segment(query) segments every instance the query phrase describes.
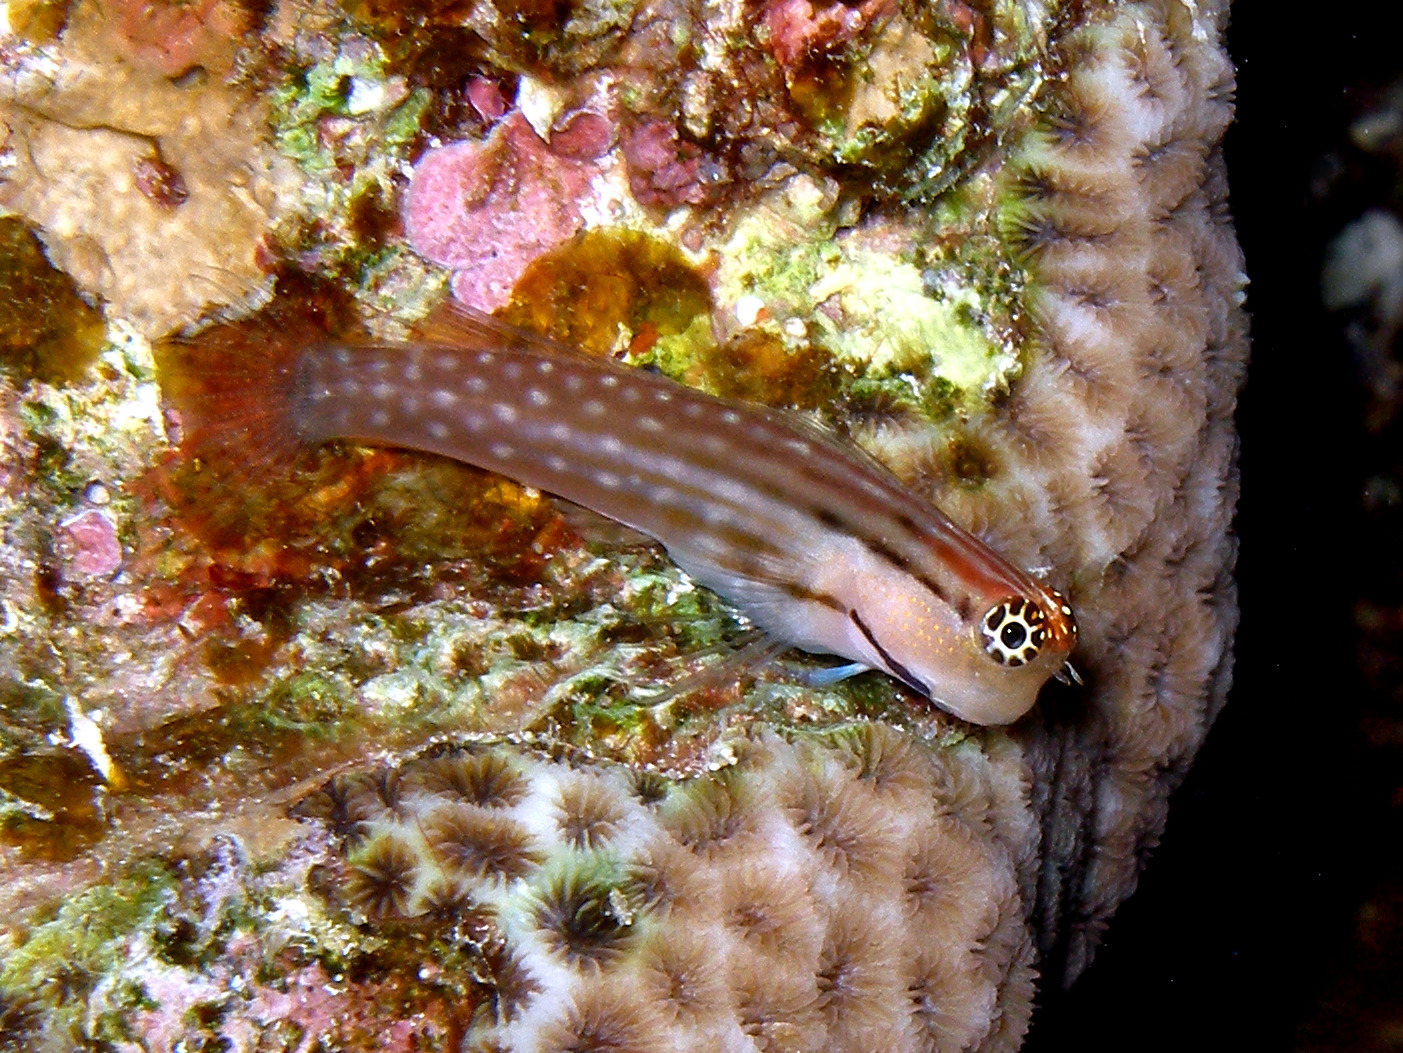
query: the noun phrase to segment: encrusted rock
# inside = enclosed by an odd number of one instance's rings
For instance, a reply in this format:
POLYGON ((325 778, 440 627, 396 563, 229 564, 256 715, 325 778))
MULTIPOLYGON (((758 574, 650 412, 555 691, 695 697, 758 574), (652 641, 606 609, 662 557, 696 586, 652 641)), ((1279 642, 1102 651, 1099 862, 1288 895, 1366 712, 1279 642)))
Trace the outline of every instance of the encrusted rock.
POLYGON ((431 4, 406 22, 371 5, 288 0, 267 15, 264 61, 285 63, 256 107, 220 77, 154 78, 95 50, 79 15, 51 47, 6 41, 4 201, 39 232, 51 260, 106 306, 108 344, 77 376, 7 373, 0 387, 0 654, 0 867, 0 1015, 37 1051, 146 1034, 170 1046, 662 1050, 1009 1050, 1023 1040, 1038 983, 1068 983, 1084 966, 1163 828, 1168 801, 1224 699, 1234 624, 1235 402, 1247 349, 1240 259, 1227 218, 1220 139, 1231 112, 1232 71, 1219 46, 1226 5, 1163 0, 1085 5, 1044 23, 1023 6, 688 4, 477 5, 467 30, 431 4), (705 669, 746 627, 656 551, 626 538, 596 543, 533 490, 385 450, 325 451, 301 484, 262 496, 261 463, 208 483, 210 464, 178 462, 179 379, 142 339, 275 288, 268 310, 182 341, 249 370, 276 339, 321 339, 348 316, 379 334, 404 335, 449 281, 461 297, 687 383, 812 411, 865 447, 960 522, 1067 593, 1080 621, 1079 686, 1048 685, 1035 712, 1007 732, 966 727, 876 675, 820 691, 778 669, 741 679, 705 669), (237 529, 209 526, 238 505, 237 529))
POLYGON ((8 164, 0 174, 0 207, 23 215, 37 230, 52 261, 118 315, 151 336, 163 335, 212 309, 248 302, 267 282, 259 251, 262 240, 280 213, 279 191, 287 186, 288 167, 272 150, 265 108, 257 97, 214 78, 169 79, 169 69, 129 63, 115 54, 103 20, 84 5, 75 5, 59 63, 21 64, 0 90, 0 121, 7 130, 3 148, 8 164))

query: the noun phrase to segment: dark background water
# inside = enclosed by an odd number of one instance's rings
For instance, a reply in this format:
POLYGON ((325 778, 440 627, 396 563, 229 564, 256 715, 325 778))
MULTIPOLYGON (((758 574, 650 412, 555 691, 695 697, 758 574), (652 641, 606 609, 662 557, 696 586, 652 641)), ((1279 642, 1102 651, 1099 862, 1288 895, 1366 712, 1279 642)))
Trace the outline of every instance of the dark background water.
POLYGON ((1342 333, 1342 318, 1324 313, 1318 293, 1321 249, 1337 228, 1371 204, 1399 205, 1398 158, 1366 157, 1346 145, 1348 124, 1403 70, 1403 44, 1381 24, 1382 3, 1297 6, 1266 0, 1240 0, 1234 6, 1228 42, 1238 68, 1237 122, 1226 140, 1232 204, 1251 279, 1252 363, 1240 410, 1242 497, 1238 522, 1242 618, 1231 699, 1171 809, 1167 832, 1133 899, 1119 913, 1092 967, 1068 996, 1045 995, 1027 1050, 1403 1050, 1403 710, 1396 627, 1372 639, 1359 627, 1359 603, 1403 612, 1403 516, 1397 506, 1365 509, 1365 479, 1401 476, 1400 425, 1366 431, 1361 383, 1342 333))

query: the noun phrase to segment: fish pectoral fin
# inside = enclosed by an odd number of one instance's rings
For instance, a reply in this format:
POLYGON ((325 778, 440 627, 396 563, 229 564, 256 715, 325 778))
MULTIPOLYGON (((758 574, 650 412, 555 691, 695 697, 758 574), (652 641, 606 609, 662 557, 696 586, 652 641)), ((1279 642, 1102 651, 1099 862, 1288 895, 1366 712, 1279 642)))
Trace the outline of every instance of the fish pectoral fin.
POLYGON ((854 662, 837 666, 805 669, 791 678, 803 686, 814 688, 824 688, 832 686, 855 675, 870 671, 872 667, 864 663, 854 662))
POLYGON ((718 645, 687 656, 684 660, 689 661, 721 651, 726 651, 719 661, 701 668, 693 668, 676 681, 668 685, 657 695, 646 699, 648 705, 654 708, 665 705, 679 698, 705 690, 739 681, 756 672, 786 650, 790 650, 790 645, 759 630, 751 630, 742 636, 738 645, 718 645))
POLYGON ((642 532, 578 504, 550 494, 548 500, 567 526, 584 541, 617 549, 637 549, 656 545, 657 541, 642 532))

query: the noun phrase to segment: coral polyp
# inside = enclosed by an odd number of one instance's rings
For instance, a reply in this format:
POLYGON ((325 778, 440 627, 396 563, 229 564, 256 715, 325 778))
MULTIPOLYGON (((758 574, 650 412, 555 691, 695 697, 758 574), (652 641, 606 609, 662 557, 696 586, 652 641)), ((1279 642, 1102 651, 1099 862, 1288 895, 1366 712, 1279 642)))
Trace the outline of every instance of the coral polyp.
MULTIPOLYGON (((522 796, 506 811, 465 804, 452 788, 424 789, 444 758, 428 753, 398 767, 399 782, 417 787, 403 815, 377 819, 375 836, 345 853, 340 884, 328 886, 329 905, 369 919, 408 921, 428 933, 451 923, 427 892, 431 872, 450 871, 459 899, 485 934, 482 969, 496 975, 497 1010, 482 1014, 468 1036, 479 1043, 534 1043, 649 1039, 649 1049, 729 1046, 742 1034, 762 1045, 826 1041, 860 1051, 882 1036, 903 1048, 922 1031, 972 1033, 999 994, 996 978, 1030 967, 1030 942, 984 944, 1000 926, 1022 927, 1010 856, 999 842, 977 841, 969 831, 995 804, 987 788, 954 805, 963 821, 929 822, 945 765, 969 763, 888 730, 866 731, 859 725, 837 736, 799 736, 789 741, 767 732, 731 744, 743 758, 714 772, 680 780, 668 797, 729 801, 727 785, 743 779, 759 801, 811 798, 815 772, 826 773, 834 800, 873 792, 844 761, 844 736, 880 735, 890 751, 904 753, 912 800, 881 828, 882 850, 868 853, 864 870, 811 836, 815 820, 803 812, 757 809, 757 836, 725 838, 700 857, 686 829, 673 829, 663 812, 640 807, 617 768, 582 775, 568 764, 505 744, 476 748, 519 773, 522 796), (588 797, 590 814, 609 814, 618 835, 584 847, 557 821, 562 804, 588 797), (936 968, 923 955, 931 930, 978 889, 984 891, 966 925, 947 928, 934 942, 960 951, 936 968), (964 863, 931 879, 951 897, 945 909, 930 895, 911 914, 912 872, 939 863, 953 850, 964 863), (925 1022, 926 1001, 941 1005, 939 1022, 925 1022)), ((973 778, 987 785, 993 770, 980 760, 973 778)), ((834 822, 873 822, 865 815, 834 822)))

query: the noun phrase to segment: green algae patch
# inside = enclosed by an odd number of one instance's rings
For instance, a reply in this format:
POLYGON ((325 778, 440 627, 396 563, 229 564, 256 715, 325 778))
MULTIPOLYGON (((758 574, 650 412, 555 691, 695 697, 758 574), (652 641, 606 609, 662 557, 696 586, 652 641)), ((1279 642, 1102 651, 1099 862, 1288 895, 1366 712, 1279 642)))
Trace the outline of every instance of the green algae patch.
POLYGON ((65 986, 75 993, 114 973, 128 957, 133 940, 157 919, 176 888, 175 878, 164 864, 149 862, 135 866, 108 885, 98 885, 64 897, 48 916, 28 928, 18 945, 9 951, 0 965, 0 991, 37 992, 46 1000, 52 999, 56 1017, 72 1016, 71 1024, 76 1028, 86 1007, 86 999, 65 999, 65 986))
POLYGON ((79 296, 72 279, 49 263, 37 239, 21 220, 10 217, 0 218, 0 367, 20 378, 34 378, 54 385, 79 382, 91 369, 105 341, 105 327, 100 314, 79 296))
POLYGON ((718 303, 733 304, 745 296, 757 296, 771 315, 779 324, 793 317, 807 322, 814 305, 808 289, 842 257, 836 241, 835 187, 801 175, 786 182, 780 190, 768 196, 740 216, 727 239, 719 247, 717 268, 712 282, 718 303))
POLYGON ((929 142, 939 130, 947 140, 957 138, 958 126, 940 128, 940 119, 952 111, 952 102, 968 98, 968 75, 958 67, 951 68, 956 49, 938 33, 928 33, 899 16, 882 27, 864 56, 846 63, 846 69, 800 74, 791 81, 791 96, 802 102, 810 117, 819 117, 818 128, 829 138, 832 158, 839 163, 856 165, 895 177, 913 159, 915 143, 929 142))
POLYGON ((922 273, 913 263, 895 261, 886 254, 858 248, 844 253, 843 260, 810 288, 810 295, 830 309, 815 314, 822 342, 842 358, 864 364, 867 370, 886 375, 926 370, 933 381, 941 381, 980 400, 1012 365, 969 318, 980 302, 976 290, 966 288, 940 298, 931 296, 922 273))
MULTIPOLYGON (((992 395, 1005 389, 1018 367, 1017 353, 994 335, 990 315, 1000 309, 1002 288, 985 289, 1006 281, 1000 260, 961 259, 967 245, 919 245, 913 231, 875 226, 836 231, 834 200, 814 181, 799 177, 739 221, 721 250, 714 280, 717 302, 730 305, 754 297, 768 313, 771 337, 784 345, 790 358, 818 353, 832 362, 809 371, 815 386, 831 399, 843 392, 852 403, 886 401, 917 409, 933 420, 981 409, 992 395)), ((790 391, 789 404, 804 404, 790 391)), ((966 224, 978 218, 963 214, 966 224)))
POLYGON ((398 244, 399 219, 395 206, 403 165, 414 153, 433 114, 434 93, 390 71, 390 61, 376 43, 350 36, 344 48, 313 65, 290 69, 268 95, 273 145, 305 175, 290 208, 273 233, 277 244, 311 271, 339 277, 352 297, 363 302, 370 312, 411 318, 423 314, 444 285, 412 252, 398 244))

